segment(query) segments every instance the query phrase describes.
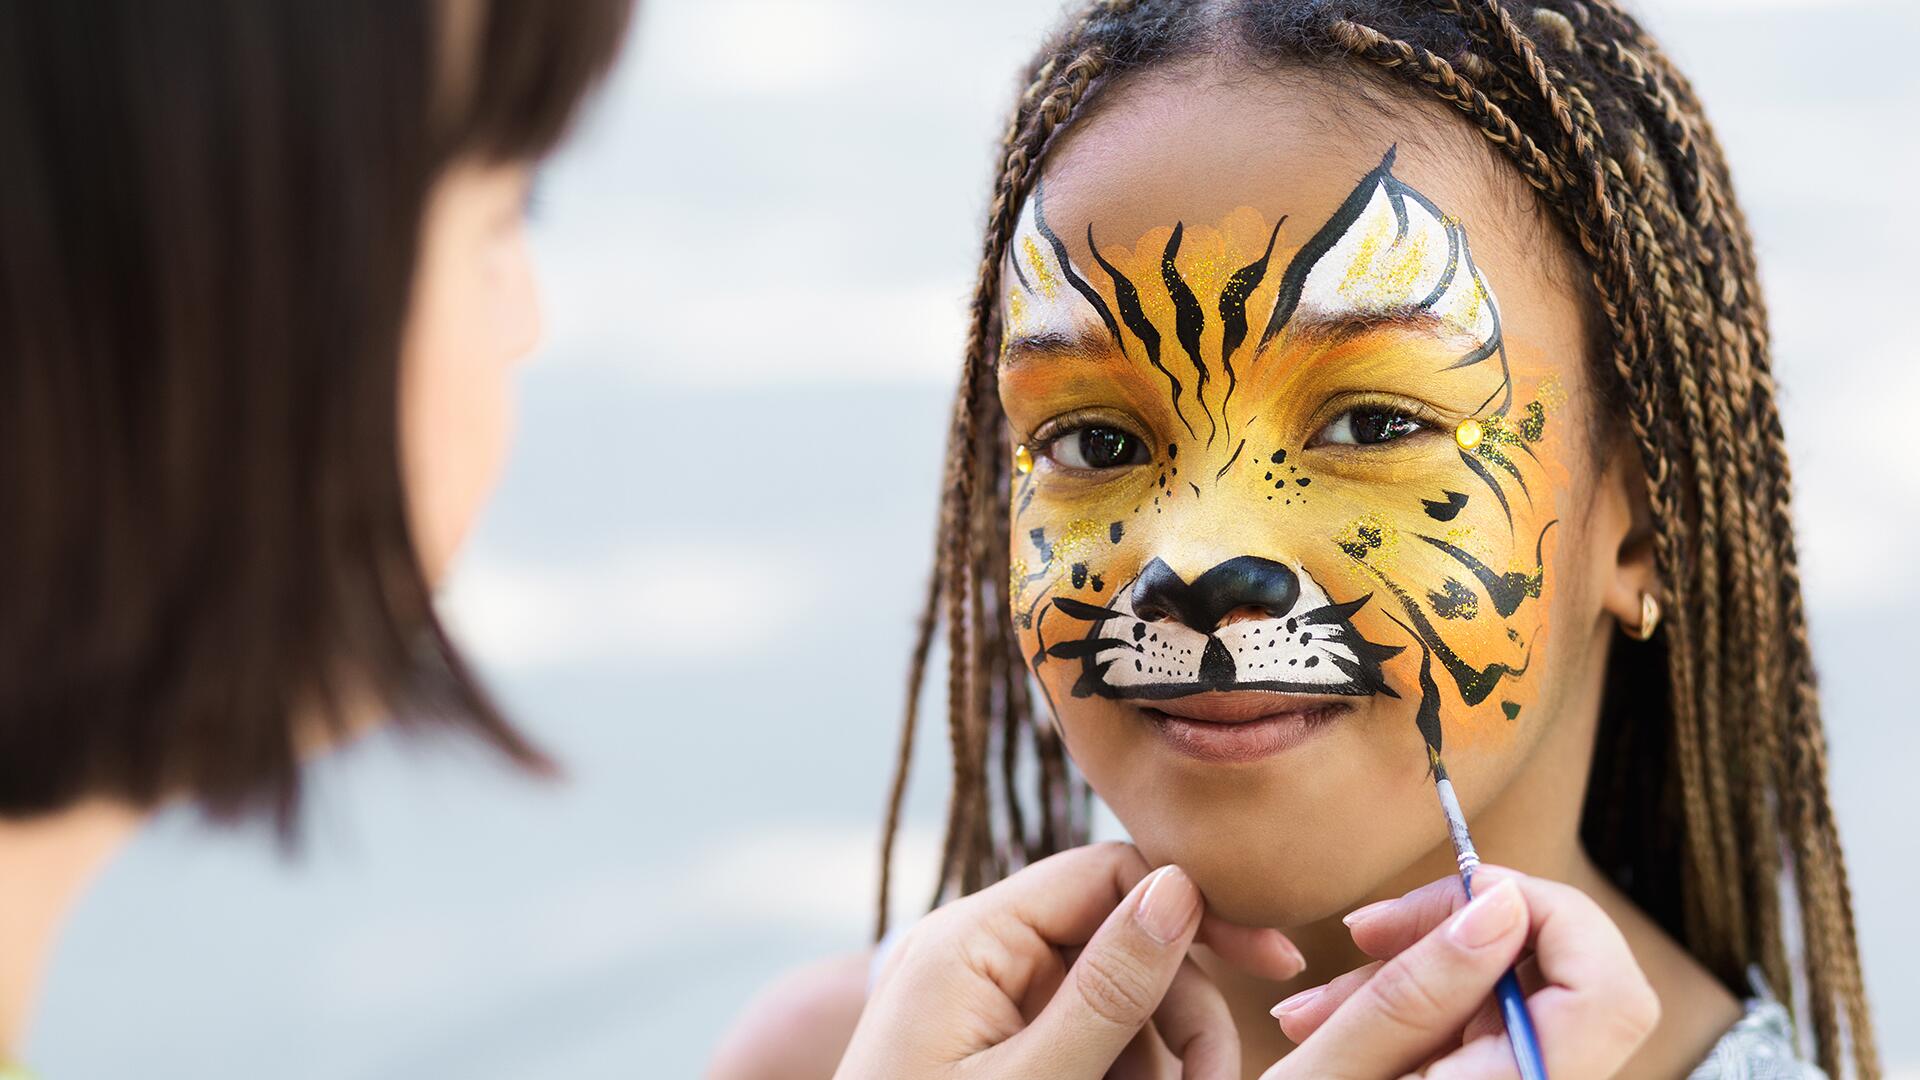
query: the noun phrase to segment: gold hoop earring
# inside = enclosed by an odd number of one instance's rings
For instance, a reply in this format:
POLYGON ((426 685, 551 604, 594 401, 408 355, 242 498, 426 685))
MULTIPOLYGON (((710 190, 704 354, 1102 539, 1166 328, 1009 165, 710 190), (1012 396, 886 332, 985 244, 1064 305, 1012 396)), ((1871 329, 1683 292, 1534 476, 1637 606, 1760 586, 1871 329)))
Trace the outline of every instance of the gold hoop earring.
POLYGON ((1659 623, 1661 616, 1660 603, 1650 591, 1642 594, 1641 616, 1638 626, 1631 628, 1623 627, 1623 631, 1634 640, 1643 642, 1651 639, 1659 623))

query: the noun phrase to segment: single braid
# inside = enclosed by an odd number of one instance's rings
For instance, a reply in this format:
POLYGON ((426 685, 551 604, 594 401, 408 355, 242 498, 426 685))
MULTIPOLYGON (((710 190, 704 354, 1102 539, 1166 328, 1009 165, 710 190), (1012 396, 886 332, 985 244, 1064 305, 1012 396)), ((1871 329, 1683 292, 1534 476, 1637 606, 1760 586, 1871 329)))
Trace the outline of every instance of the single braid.
POLYGON ((907 701, 893 775, 890 785, 882 836, 879 890, 874 938, 879 940, 887 932, 891 898, 892 858, 899 826, 912 758, 919 712, 919 689, 922 685, 936 627, 938 608, 943 586, 941 567, 937 566, 929 576, 928 590, 916 628, 914 647, 911 654, 907 701))

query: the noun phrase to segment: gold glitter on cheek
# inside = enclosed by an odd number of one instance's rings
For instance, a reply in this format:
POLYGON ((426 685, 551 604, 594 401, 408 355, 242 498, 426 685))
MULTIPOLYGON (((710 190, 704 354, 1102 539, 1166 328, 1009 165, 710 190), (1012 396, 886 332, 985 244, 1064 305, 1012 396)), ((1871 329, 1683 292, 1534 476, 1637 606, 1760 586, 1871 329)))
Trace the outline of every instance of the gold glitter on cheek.
POLYGON ((1022 475, 1030 474, 1034 467, 1034 461, 1031 452, 1024 443, 1016 447, 1013 454, 1013 463, 1018 473, 1022 475))
POLYGON ((1052 550, 1055 563, 1064 563, 1080 550, 1091 545, 1104 534, 1102 526, 1091 519, 1078 519, 1067 524, 1053 544, 1052 550))
POLYGON ((1543 406, 1550 410, 1556 410, 1567 402, 1567 393, 1559 374, 1549 375, 1540 382, 1535 396, 1543 406))
POLYGON ((1037 286, 1042 295, 1049 300, 1055 299, 1059 288, 1059 280, 1045 261, 1038 245, 1031 236, 1023 237, 1022 250, 1037 286))
POLYGON ((1484 435, 1483 425, 1478 421, 1470 418, 1461 422, 1456 429, 1454 435, 1456 442, 1462 449, 1471 450, 1480 444, 1484 435))
POLYGON ((1399 546, 1399 534, 1385 519, 1374 513, 1368 513, 1351 522, 1335 536, 1336 543, 1349 557, 1365 563, 1376 571, 1385 572, 1394 564, 1399 546))
POLYGON ((1020 602, 1025 590, 1027 579, 1029 575, 1029 565, 1025 560, 1016 558, 1011 562, 1010 566, 1008 587, 1010 604, 1016 605, 1020 602))

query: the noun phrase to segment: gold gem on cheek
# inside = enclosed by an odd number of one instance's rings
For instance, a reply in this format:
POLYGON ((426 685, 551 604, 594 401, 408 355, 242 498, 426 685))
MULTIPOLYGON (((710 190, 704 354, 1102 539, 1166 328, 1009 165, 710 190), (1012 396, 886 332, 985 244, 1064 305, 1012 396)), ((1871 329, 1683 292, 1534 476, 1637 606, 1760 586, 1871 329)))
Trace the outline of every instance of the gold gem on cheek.
POLYGON ((1457 445, 1465 450, 1472 450, 1480 444, 1484 435, 1483 425, 1479 421, 1470 418, 1461 422, 1457 427, 1454 434, 1457 445))
POLYGON ((1024 443, 1016 447, 1013 454, 1013 461, 1016 471, 1023 475, 1030 474, 1034 466, 1034 461, 1031 452, 1024 443))

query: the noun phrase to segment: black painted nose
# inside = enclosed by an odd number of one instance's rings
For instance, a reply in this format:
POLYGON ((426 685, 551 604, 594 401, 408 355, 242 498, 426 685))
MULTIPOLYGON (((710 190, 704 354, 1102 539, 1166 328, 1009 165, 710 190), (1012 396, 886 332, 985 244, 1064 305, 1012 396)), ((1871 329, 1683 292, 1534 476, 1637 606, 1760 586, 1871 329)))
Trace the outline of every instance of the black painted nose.
POLYGON ((1282 617, 1292 609, 1300 594, 1298 576, 1286 565, 1254 556, 1240 556, 1215 565, 1189 584, 1157 557, 1143 569, 1129 596, 1136 616, 1149 621, 1173 619, 1198 632, 1212 634, 1230 612, 1244 608, 1262 609, 1270 617, 1282 617))

